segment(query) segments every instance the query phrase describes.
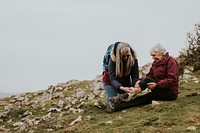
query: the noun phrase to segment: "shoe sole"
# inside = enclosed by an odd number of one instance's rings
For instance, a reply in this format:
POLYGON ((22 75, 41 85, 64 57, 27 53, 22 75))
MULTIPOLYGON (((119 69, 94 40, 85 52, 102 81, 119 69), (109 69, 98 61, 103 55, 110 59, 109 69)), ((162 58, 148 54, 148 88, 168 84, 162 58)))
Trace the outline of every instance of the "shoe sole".
POLYGON ((101 101, 98 101, 98 103, 97 107, 101 109, 106 109, 106 105, 101 101))

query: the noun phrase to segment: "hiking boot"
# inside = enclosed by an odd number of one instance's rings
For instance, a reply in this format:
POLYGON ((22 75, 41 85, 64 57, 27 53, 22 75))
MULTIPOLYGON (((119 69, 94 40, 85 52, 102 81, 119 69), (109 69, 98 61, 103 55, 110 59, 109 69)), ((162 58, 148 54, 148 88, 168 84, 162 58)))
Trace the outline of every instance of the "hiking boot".
POLYGON ((123 94, 120 94, 114 97, 111 97, 110 100, 111 101, 115 103, 127 102, 131 100, 132 98, 136 96, 136 93, 127 93, 123 94))
POLYGON ((102 109, 106 109, 106 102, 104 102, 100 100, 99 99, 98 104, 97 106, 102 109))
POLYGON ((128 93, 128 97, 125 99, 123 100, 126 102, 130 101, 132 98, 136 96, 136 93, 128 93))
POLYGON ((129 96, 129 94, 127 93, 123 93, 125 94, 119 94, 116 96, 110 98, 109 100, 113 102, 114 103, 121 103, 122 101, 126 101, 126 100, 129 96))
POLYGON ((108 113, 113 113, 115 109, 115 103, 114 103, 111 101, 110 101, 106 103, 106 106, 105 111, 108 113))

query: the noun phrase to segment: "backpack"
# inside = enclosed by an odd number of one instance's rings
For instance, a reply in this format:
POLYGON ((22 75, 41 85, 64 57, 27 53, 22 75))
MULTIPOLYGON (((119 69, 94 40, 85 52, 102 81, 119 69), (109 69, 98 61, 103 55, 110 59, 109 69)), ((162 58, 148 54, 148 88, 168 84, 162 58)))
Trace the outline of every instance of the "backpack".
POLYGON ((103 71, 104 73, 105 69, 107 69, 110 57, 110 54, 113 47, 114 49, 114 53, 116 56, 116 51, 117 45, 121 42, 117 42, 113 44, 110 44, 107 48, 105 55, 104 54, 102 69, 103 67, 103 71))

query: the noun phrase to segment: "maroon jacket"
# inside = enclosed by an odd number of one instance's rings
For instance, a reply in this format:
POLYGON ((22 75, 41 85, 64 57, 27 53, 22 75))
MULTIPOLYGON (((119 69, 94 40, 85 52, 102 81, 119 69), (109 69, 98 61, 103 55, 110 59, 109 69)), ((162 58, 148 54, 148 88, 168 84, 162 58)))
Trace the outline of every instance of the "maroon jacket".
POLYGON ((178 64, 176 60, 167 53, 166 54, 164 58, 164 59, 159 62, 153 62, 152 66, 149 72, 146 76, 146 77, 150 77, 152 78, 156 81, 156 85, 157 84, 155 89, 170 89, 168 90, 177 96, 178 94, 178 89, 179 85, 178 84, 179 80, 178 69, 178 64))

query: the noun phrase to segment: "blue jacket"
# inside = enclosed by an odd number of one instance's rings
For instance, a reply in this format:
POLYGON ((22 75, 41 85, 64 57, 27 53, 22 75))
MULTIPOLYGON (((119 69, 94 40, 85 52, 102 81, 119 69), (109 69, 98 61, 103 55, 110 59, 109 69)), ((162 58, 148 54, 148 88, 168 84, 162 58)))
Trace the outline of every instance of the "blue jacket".
POLYGON ((131 70, 130 75, 129 75, 125 77, 121 77, 123 78, 116 77, 115 72, 115 65, 116 67, 114 60, 113 62, 111 58, 110 59, 108 64, 108 68, 109 69, 105 70, 103 77, 103 81, 105 84, 112 85, 114 88, 119 89, 119 87, 123 86, 125 87, 129 87, 134 86, 139 77, 138 63, 137 59, 135 59, 135 63, 132 67, 131 70))

